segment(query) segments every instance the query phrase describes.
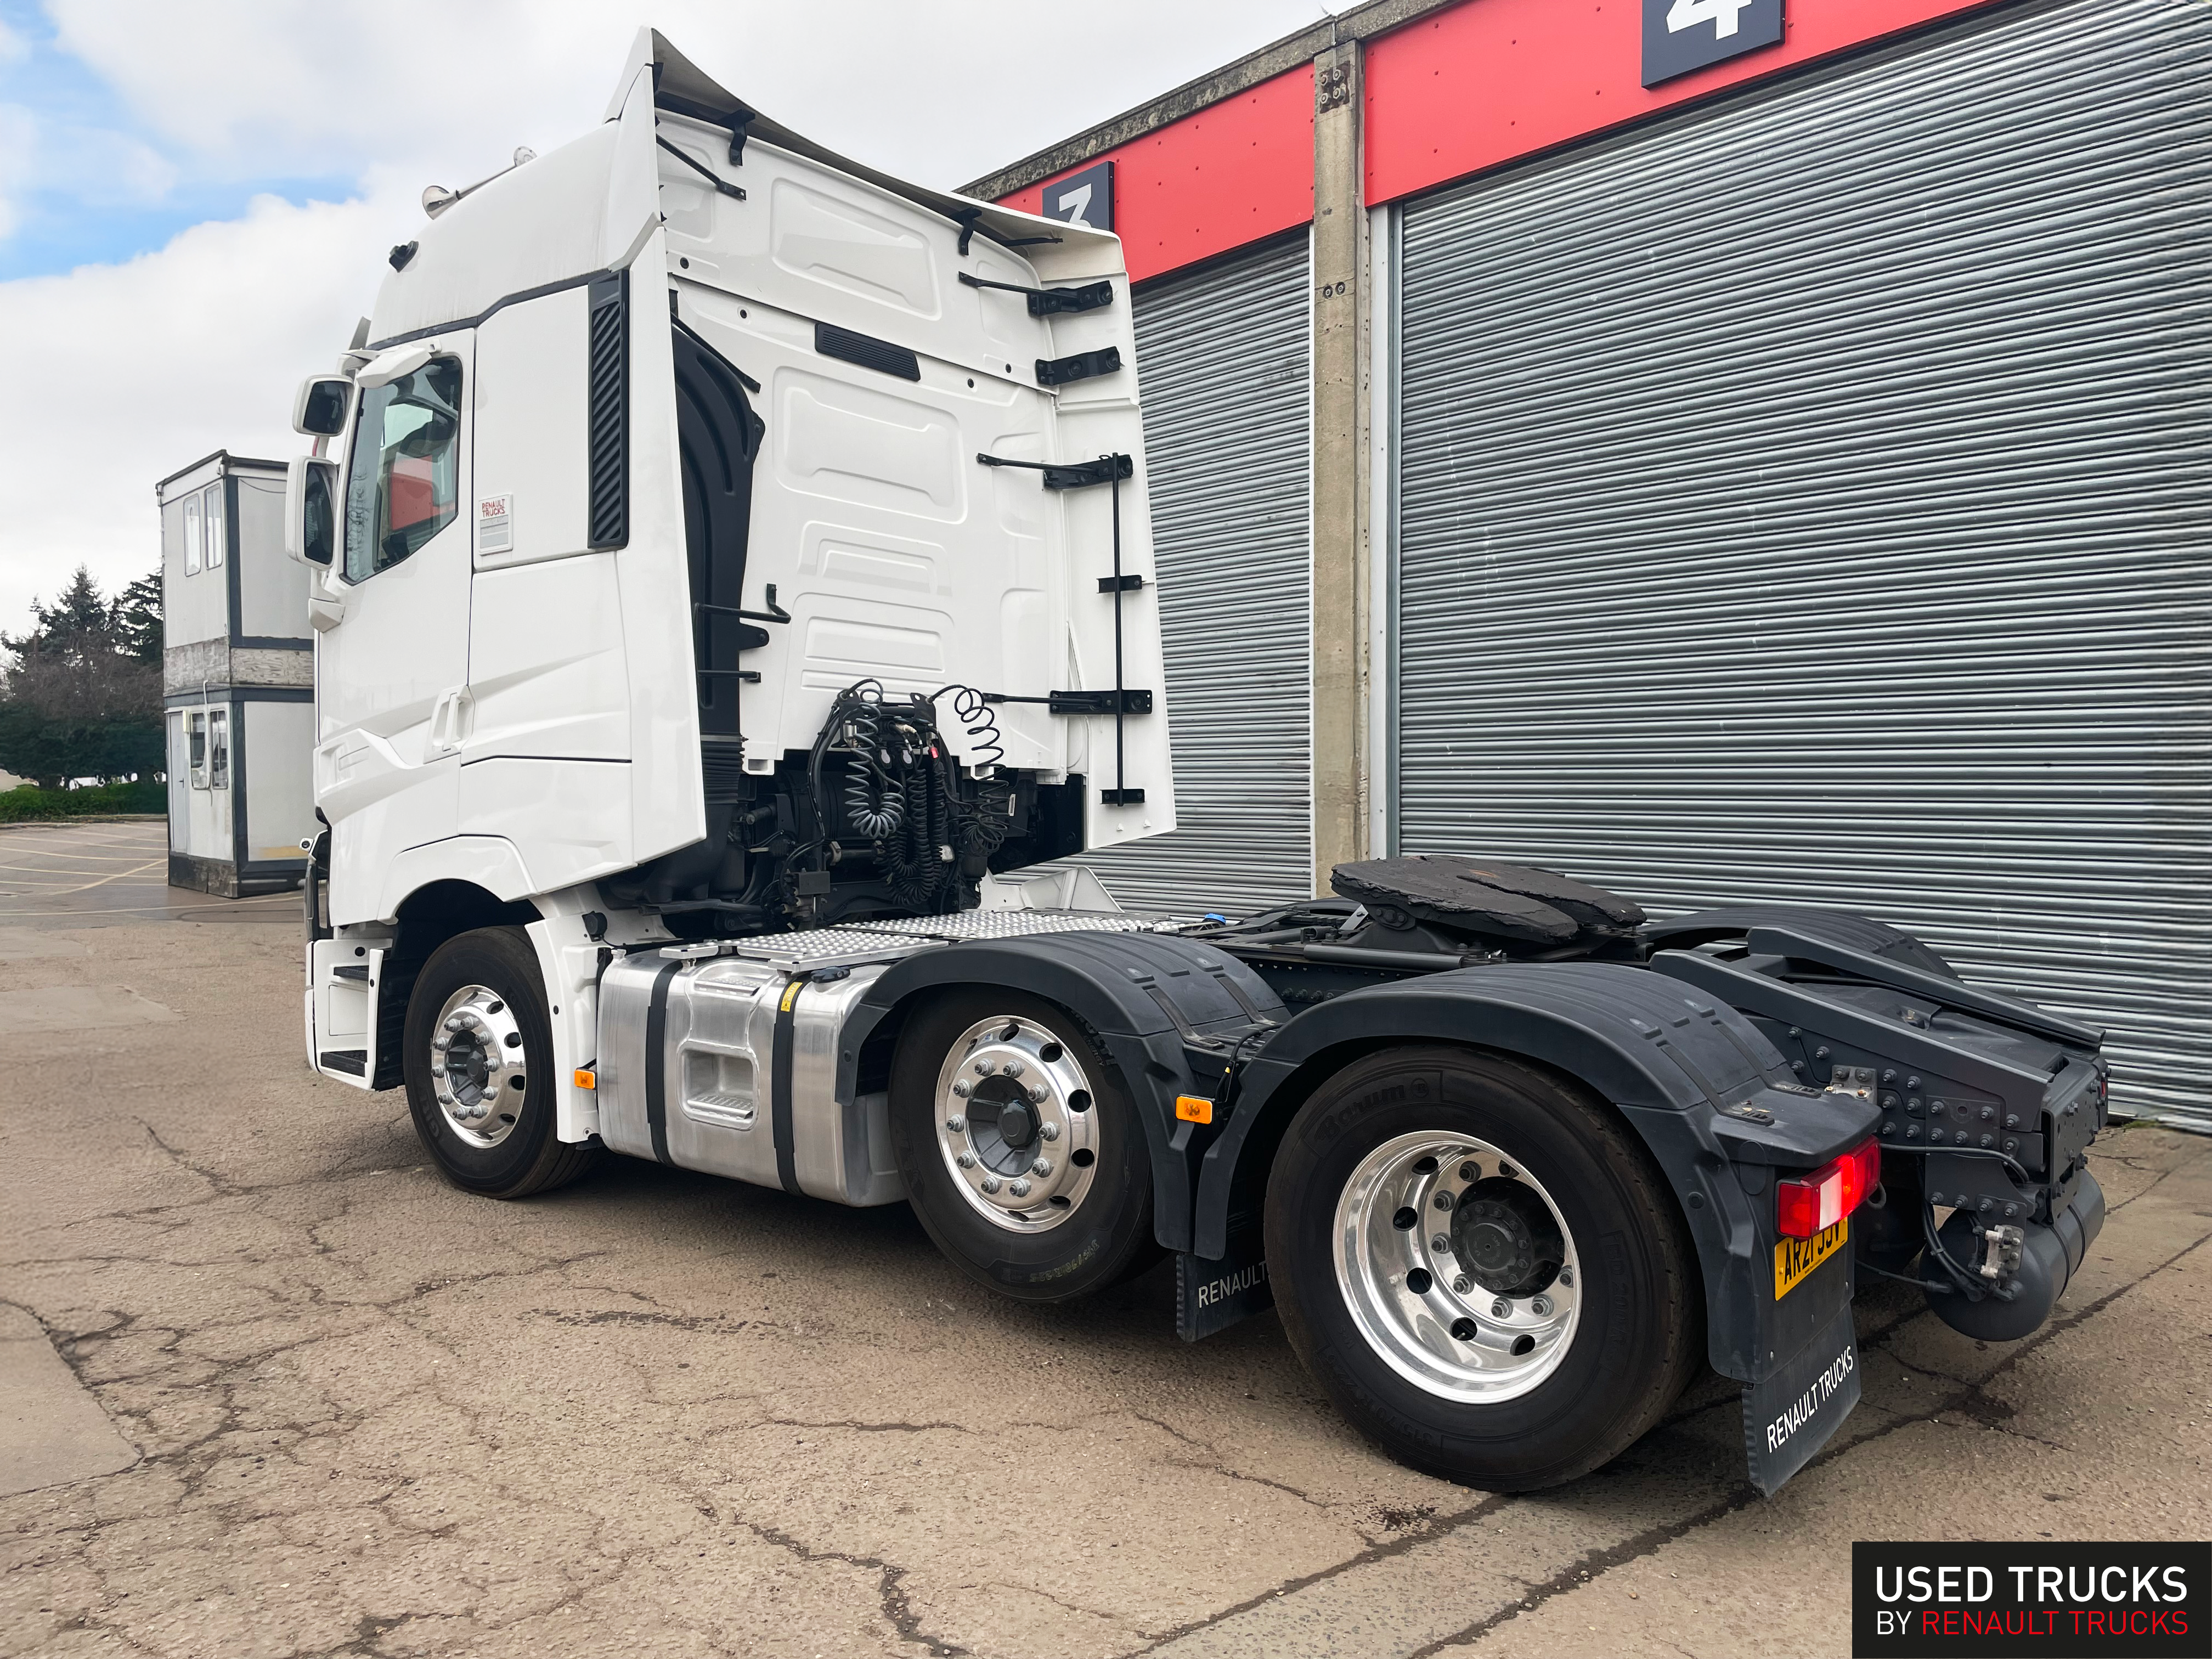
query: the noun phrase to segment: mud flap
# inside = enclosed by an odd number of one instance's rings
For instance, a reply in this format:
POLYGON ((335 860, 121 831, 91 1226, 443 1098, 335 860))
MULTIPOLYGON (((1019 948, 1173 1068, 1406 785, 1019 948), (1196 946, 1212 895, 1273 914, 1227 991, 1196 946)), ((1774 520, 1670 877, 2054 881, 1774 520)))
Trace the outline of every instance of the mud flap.
POLYGON ((1825 1445, 1859 1401, 1861 1392, 1851 1304, 1847 1297, 1826 1323, 1791 1358, 1765 1378, 1744 1389, 1743 1407, 1749 1479, 1765 1496, 1771 1497, 1825 1445))
POLYGON ((1274 1305, 1261 1235, 1255 1231, 1232 1235, 1224 1257, 1217 1261, 1179 1251, 1176 1256, 1177 1336, 1188 1342, 1200 1340, 1274 1305))

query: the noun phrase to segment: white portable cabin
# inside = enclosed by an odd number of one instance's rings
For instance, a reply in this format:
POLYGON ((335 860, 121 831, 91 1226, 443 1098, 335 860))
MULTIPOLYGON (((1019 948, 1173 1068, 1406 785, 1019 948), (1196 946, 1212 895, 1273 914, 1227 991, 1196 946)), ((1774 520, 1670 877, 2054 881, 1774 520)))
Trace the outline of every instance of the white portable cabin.
POLYGON ((283 550, 284 464, 216 452, 156 484, 161 525, 170 885, 233 896, 295 885, 306 866, 300 842, 314 830, 311 757, 313 741, 313 645, 307 617, 307 574, 283 550))

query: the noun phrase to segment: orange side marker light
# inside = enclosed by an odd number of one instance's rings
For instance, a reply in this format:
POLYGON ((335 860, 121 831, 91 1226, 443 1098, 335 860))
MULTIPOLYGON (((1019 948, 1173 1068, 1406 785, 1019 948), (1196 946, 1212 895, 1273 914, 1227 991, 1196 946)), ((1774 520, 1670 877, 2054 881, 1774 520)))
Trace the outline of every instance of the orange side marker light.
POLYGON ((1214 1102, 1209 1098, 1190 1096, 1177 1096, 1175 1104, 1176 1115, 1179 1120, 1200 1124, 1210 1124, 1213 1120, 1214 1102))

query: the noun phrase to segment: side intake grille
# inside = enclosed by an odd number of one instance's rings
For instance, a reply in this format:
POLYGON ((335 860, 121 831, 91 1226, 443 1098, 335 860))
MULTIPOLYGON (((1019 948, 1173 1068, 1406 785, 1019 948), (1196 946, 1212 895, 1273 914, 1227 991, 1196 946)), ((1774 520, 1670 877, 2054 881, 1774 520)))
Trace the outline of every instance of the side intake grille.
POLYGON ((629 399, 627 302, 628 274, 626 270, 593 283, 590 291, 588 441, 589 496, 588 513, 589 545, 595 550, 624 547, 628 540, 629 399))
POLYGON ((815 341, 817 352, 914 382, 921 378, 918 358, 913 351, 873 337, 817 322, 815 341))

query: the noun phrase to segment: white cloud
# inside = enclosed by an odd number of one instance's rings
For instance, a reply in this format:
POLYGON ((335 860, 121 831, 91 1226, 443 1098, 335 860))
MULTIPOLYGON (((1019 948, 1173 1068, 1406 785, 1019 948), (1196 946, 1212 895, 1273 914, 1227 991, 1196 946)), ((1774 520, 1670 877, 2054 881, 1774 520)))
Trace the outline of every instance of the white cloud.
POLYGON ((48 0, 58 44, 110 82, 145 123, 206 162, 268 177, 277 157, 290 177, 352 172, 365 158, 428 171, 415 182, 460 185, 499 167, 517 143, 550 149, 598 118, 630 36, 649 21, 730 89, 816 140, 926 184, 956 185, 1146 99, 1316 18, 1311 0, 1123 0, 1108 27, 1080 9, 1043 9, 1030 0, 845 0, 836 5, 792 6, 779 0, 489 0, 298 5, 289 0, 48 0))
POLYGON ((180 8, 164 0, 54 0, 49 7, 58 48, 80 58, 106 81, 139 119, 210 171, 246 177, 354 175, 368 163, 489 169, 531 135, 506 136, 520 125, 534 130, 544 149, 574 135, 597 116, 630 25, 592 6, 504 3, 462 5, 403 0, 386 4, 301 5, 230 0, 180 8))
POLYGON ((180 173, 175 163, 141 140, 109 129, 54 123, 21 104, 0 105, 0 240, 10 234, 21 220, 22 201, 36 191, 58 194, 76 204, 98 208, 146 206, 161 203, 177 182, 180 173))
POLYGON ((301 376, 331 364, 373 298, 391 228, 412 209, 397 194, 337 205, 293 206, 273 198, 256 198, 245 219, 193 227, 161 250, 118 264, 0 284, 0 360, 8 363, 10 393, 0 408, 0 630, 19 629, 33 596, 50 596, 82 560, 109 590, 151 568, 159 556, 154 481, 216 448, 283 459, 306 446, 288 427, 292 393, 301 376))
POLYGON ((34 138, 32 183, 43 189, 65 191, 77 201, 94 206, 153 204, 163 201, 178 180, 179 170, 173 161, 139 139, 107 129, 41 123, 34 138))
POLYGON ((283 0, 48 0, 57 49, 79 57, 119 98, 116 132, 0 105, 0 236, 6 234, 11 198, 58 178, 81 181, 82 203, 155 200, 174 185, 337 178, 344 204, 299 207, 264 197, 240 220, 204 223, 128 263, 0 283, 0 352, 10 394, 0 404, 0 631, 21 628, 30 597, 53 593, 81 559, 110 587, 150 568, 158 551, 152 483, 216 447, 282 459, 305 446, 288 428, 296 380, 333 360, 373 298, 386 249, 421 221, 416 198, 424 184, 465 185, 502 167, 518 143, 548 151, 597 122, 635 27, 649 19, 711 76, 817 142, 923 183, 953 186, 1117 112, 1314 19, 1311 0, 1123 0, 1109 27, 1079 9, 1046 9, 1028 0, 859 0, 799 8, 761 0, 327 0, 310 7, 283 0), (118 130, 137 122, 152 145, 118 130))

